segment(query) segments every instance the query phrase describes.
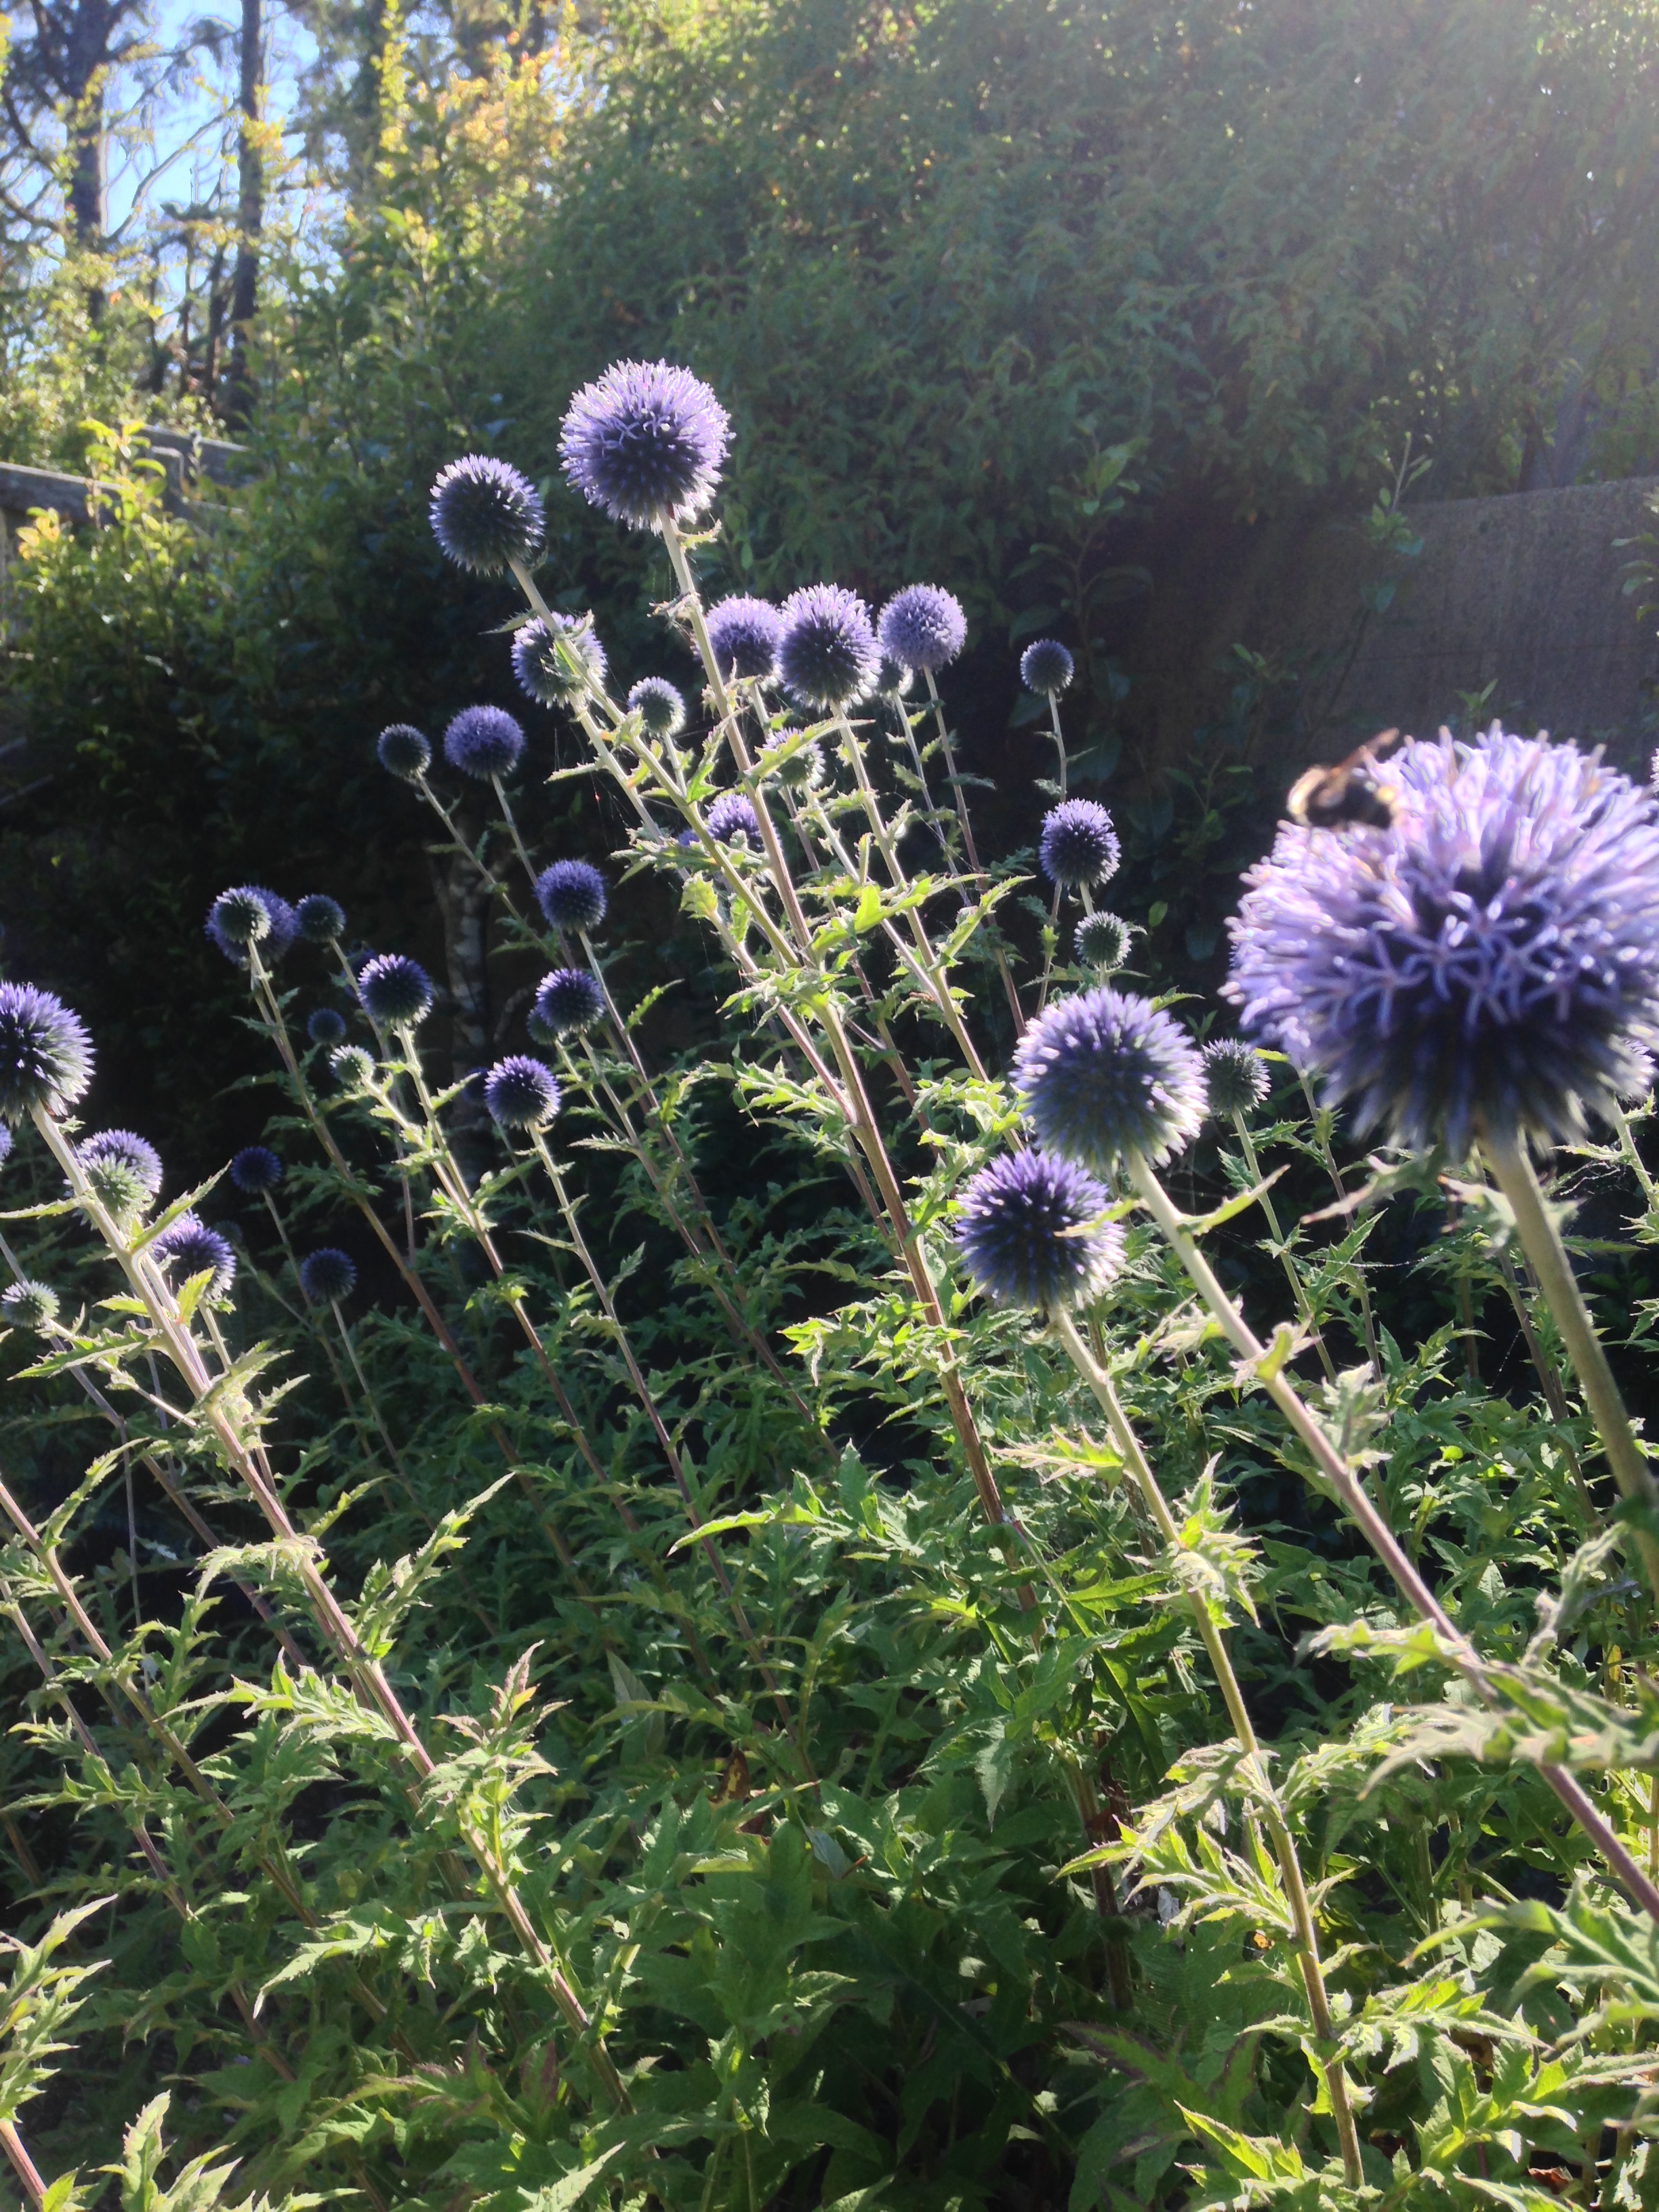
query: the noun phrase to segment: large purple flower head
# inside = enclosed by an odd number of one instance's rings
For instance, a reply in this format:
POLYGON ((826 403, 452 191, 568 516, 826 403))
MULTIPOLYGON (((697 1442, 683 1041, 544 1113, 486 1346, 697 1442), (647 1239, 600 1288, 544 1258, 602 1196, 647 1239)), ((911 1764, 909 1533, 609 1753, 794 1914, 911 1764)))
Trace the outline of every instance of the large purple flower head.
POLYGON ((1109 811, 1096 801, 1076 798, 1061 800, 1043 817, 1037 854, 1042 872, 1057 885, 1075 889, 1098 884, 1115 873, 1121 858, 1121 844, 1109 811))
POLYGON ((533 892, 550 928, 574 931, 591 931, 601 926, 607 909, 607 888, 604 876, 591 864, 582 860, 563 860, 553 861, 536 879, 533 892))
POLYGON ((879 643, 884 653, 902 667, 936 672, 958 656, 966 641, 966 613, 954 595, 939 586, 919 583, 902 589, 882 610, 878 624, 879 643))
POLYGON ((574 488, 617 520, 641 527, 655 527, 665 513, 675 521, 690 520, 705 510, 718 483, 729 439, 729 419, 708 386, 684 368, 661 362, 620 362, 575 393, 563 422, 559 447, 566 477, 574 488))
POLYGON ((1410 741, 1387 765, 1395 817, 1390 828, 1282 826, 1272 855, 1247 876, 1226 988, 1246 1028, 1322 1079, 1328 1099, 1352 1104, 1362 1129, 1383 1122, 1397 1143, 1462 1152, 1482 1126, 1557 1139, 1582 1132, 1587 1109, 1601 1112, 1648 1087, 1659 1034, 1659 811, 1652 794, 1576 748, 1506 734, 1496 726, 1477 743, 1410 741))
POLYGON ((1020 659, 1021 683, 1031 692, 1052 697, 1067 689, 1074 677, 1074 664, 1071 653, 1055 640, 1039 639, 1027 647, 1020 659))
POLYGON ((292 905, 264 886, 245 885, 223 891, 212 902, 204 927, 207 936, 226 957, 238 964, 247 964, 249 945, 258 944, 262 964, 270 967, 289 949, 298 933, 298 922, 292 905))
POLYGON ((586 969, 562 968, 548 973, 538 988, 529 1023, 533 1033, 556 1037, 585 1030, 600 1019, 605 1012, 604 994, 596 978, 586 969))
POLYGON ((1133 1151, 1157 1165, 1197 1133, 1204 1118, 1206 1094, 1201 1055, 1172 1017, 1144 999, 1102 987, 1056 1002, 1030 1025, 1016 1053, 1011 1077, 1043 1146, 1092 1169, 1105 1171, 1133 1151))
POLYGON ((424 1019, 433 1006, 435 994, 430 977, 420 964, 404 956, 388 954, 372 958, 362 969, 357 981, 364 1007, 373 1020, 386 1028, 411 1028, 424 1019))
POLYGON ((494 706, 478 705, 462 710, 448 724, 443 740, 444 754, 453 768, 482 782, 512 773, 526 744, 523 729, 513 715, 494 706))
POLYGON ((639 679, 629 690, 625 702, 628 712, 638 714, 644 731, 653 738, 665 739, 674 737, 684 728, 686 719, 685 701, 678 688, 665 678, 648 677, 639 679))
POLYGON ((1212 1115, 1227 1119, 1252 1111, 1267 1098, 1271 1086, 1268 1068, 1261 1054, 1243 1039, 1221 1037, 1206 1046, 1203 1057, 1207 1102, 1212 1115))
POLYGON ((83 1024, 56 995, 27 984, 0 981, 0 1120, 14 1124, 24 1119, 35 1105, 55 1114, 80 1099, 90 1084, 93 1065, 92 1043, 83 1024))
POLYGON ((956 1241, 976 1286, 1000 1305, 1048 1311, 1088 1303, 1099 1295, 1121 1267, 1125 1238, 1119 1225, 1097 1220, 1111 1204, 1107 1190, 1073 1162, 1043 1152, 1024 1152, 1000 1158, 975 1177, 963 1194, 956 1231, 956 1241), (1097 1224, 1084 1235, 1071 1234, 1091 1221, 1097 1224))
POLYGON ((228 1294, 234 1278, 237 1262, 233 1249, 224 1236, 205 1225, 195 1213, 188 1211, 177 1218, 152 1239, 149 1253, 179 1285, 204 1273, 210 1277, 206 1296, 215 1300, 228 1294))
POLYGON ((470 454, 446 465, 433 484, 429 509, 430 526, 443 553, 463 568, 483 574, 497 574, 513 562, 528 563, 541 546, 546 526, 543 502, 529 480, 507 463, 489 456, 470 454))
POLYGON ((827 582, 800 588, 788 596, 781 612, 783 627, 779 650, 779 670, 787 689, 807 707, 826 711, 850 705, 868 696, 878 680, 882 658, 866 605, 855 592, 827 582))
POLYGON ((163 1180, 163 1164, 155 1147, 137 1133, 121 1128, 96 1133, 76 1146, 76 1155, 98 1199, 118 1221, 131 1220, 156 1198, 163 1180))
POLYGON ((528 696, 547 706, 568 706, 603 688, 609 671, 606 655, 594 631, 591 613, 577 618, 552 610, 546 618, 538 617, 521 625, 514 635, 510 654, 514 678, 528 696), (556 638, 572 665, 564 665, 555 647, 556 638))
POLYGON ((783 615, 767 600, 744 595, 732 595, 716 604, 707 614, 706 625, 711 650, 723 678, 767 679, 775 672, 783 628, 783 615))
POLYGON ((540 1127, 556 1117, 561 1103, 561 1089, 551 1071, 542 1061, 528 1055, 511 1055, 495 1063, 485 1079, 484 1098, 488 1110, 497 1123, 506 1128, 540 1127))
POLYGON ((752 802, 742 793, 723 792, 709 805, 706 819, 709 835, 720 842, 744 844, 757 849, 761 842, 759 823, 752 802))

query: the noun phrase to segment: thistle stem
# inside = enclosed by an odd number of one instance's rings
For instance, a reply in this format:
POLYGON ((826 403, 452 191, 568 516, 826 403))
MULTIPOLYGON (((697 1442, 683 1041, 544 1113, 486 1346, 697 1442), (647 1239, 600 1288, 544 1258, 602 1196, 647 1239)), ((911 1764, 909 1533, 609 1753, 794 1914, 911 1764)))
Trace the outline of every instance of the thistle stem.
POLYGON ((1608 1115, 1618 1136, 1621 1150, 1642 1190, 1646 1206, 1650 1212, 1659 1203, 1659 1187, 1642 1160, 1635 1139, 1632 1122, 1615 1102, 1607 1109, 1608 1115))
POLYGON ((1335 1381, 1335 1366, 1319 1330, 1299 1274, 1291 1257, 1269 1193, 1263 1186, 1264 1180, 1254 1143, 1242 1112, 1235 1111, 1231 1117, 1252 1185, 1259 1190, 1258 1200, 1278 1251, 1296 1309, 1312 1337, 1328 1379, 1335 1381))

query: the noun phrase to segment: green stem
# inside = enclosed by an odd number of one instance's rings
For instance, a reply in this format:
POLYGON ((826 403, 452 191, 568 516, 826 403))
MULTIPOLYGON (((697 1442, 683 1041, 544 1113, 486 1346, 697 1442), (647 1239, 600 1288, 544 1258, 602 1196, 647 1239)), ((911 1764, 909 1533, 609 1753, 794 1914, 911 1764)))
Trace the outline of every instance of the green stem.
POLYGON ((1318 1327, 1298 1272, 1294 1264, 1268 1191, 1263 1187, 1264 1180, 1252 1138, 1240 1111, 1231 1116, 1251 1183, 1260 1190, 1259 1202, 1276 1247, 1297 1310, 1312 1337, 1328 1379, 1336 1380, 1336 1370, 1318 1327))

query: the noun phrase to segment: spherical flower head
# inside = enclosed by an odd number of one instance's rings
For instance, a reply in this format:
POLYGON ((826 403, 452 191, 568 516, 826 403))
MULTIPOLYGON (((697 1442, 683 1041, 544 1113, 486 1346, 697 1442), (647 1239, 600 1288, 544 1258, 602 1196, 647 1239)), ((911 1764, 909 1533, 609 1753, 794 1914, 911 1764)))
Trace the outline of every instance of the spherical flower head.
POLYGON ((544 537, 545 520, 543 501, 527 478, 509 465, 491 456, 470 454, 448 464, 434 481, 428 520, 442 553, 463 568, 486 574, 500 573, 513 562, 528 563, 539 550, 544 537))
POLYGON ((356 1283, 356 1267, 348 1255, 337 1248, 325 1247, 314 1250, 300 1261, 298 1271, 301 1287, 307 1298, 313 1303, 328 1304, 349 1296, 356 1283))
POLYGON ((729 441, 729 419, 708 386, 684 368, 660 362, 621 362, 574 394, 561 429, 560 453, 568 481, 590 501, 617 520, 639 527, 655 527, 665 513, 677 522, 692 520, 706 509, 716 487, 729 441))
POLYGON ((1582 1133, 1587 1109, 1605 1115, 1619 1098, 1645 1091, 1659 1036, 1659 813, 1651 793, 1577 748, 1507 734, 1496 726, 1477 743, 1411 741, 1386 763, 1395 816, 1390 828, 1282 826, 1272 855, 1246 876, 1227 990, 1248 1032, 1280 1047, 1297 1066, 1322 1077, 1328 1100, 1352 1104, 1362 1130, 1385 1122, 1392 1139, 1412 1149, 1440 1143, 1458 1156, 1481 1127, 1556 1139, 1582 1133))
POLYGON ((1053 639, 1038 639, 1025 648, 1020 661, 1020 679, 1029 691, 1052 697, 1064 691, 1073 682, 1075 671, 1072 653, 1062 645, 1053 639))
POLYGON ((10 1284, 0 1296, 0 1321, 8 1326, 42 1332, 51 1328, 59 1312, 59 1299, 54 1289, 37 1280, 25 1278, 10 1284))
POLYGON ((1048 1312, 1088 1304, 1099 1295, 1121 1266, 1124 1240, 1121 1226, 1097 1219, 1112 1203, 1106 1189, 1072 1161, 1042 1152, 1024 1152, 1000 1158, 975 1177, 963 1194, 954 1235, 974 1284, 998 1305, 1048 1312), (1087 1222, 1095 1224, 1085 1235, 1070 1234, 1087 1222))
POLYGON ((711 650, 723 678, 769 679, 775 671, 783 628, 783 616, 769 601, 745 595, 732 595, 717 603, 707 614, 706 625, 711 650))
POLYGON ((463 710, 452 720, 444 733, 443 748, 446 757, 459 771, 482 782, 512 773, 526 744, 523 729, 515 718, 501 708, 481 704, 463 710))
POLYGON ((236 1188, 248 1195, 259 1195, 274 1189, 282 1179, 283 1170, 280 1158, 269 1147, 256 1145, 244 1148, 234 1155, 229 1165, 229 1177, 236 1188))
POLYGON ((760 843, 759 822, 751 801, 743 793, 728 792, 720 794, 709 805, 706 819, 709 835, 720 842, 742 843, 757 849, 760 843))
POLYGON ((866 605, 856 593, 834 584, 818 584, 798 589, 784 602, 778 659, 781 679, 789 691, 808 707, 826 711, 853 704, 868 696, 876 683, 882 659, 866 605))
POLYGON ((222 892, 210 906, 205 926, 207 936, 227 957, 238 965, 247 965, 250 946, 258 945, 262 964, 273 966, 294 942, 298 928, 295 910, 289 903, 266 887, 246 884, 222 892))
POLYGON ((205 1225, 192 1211, 179 1215, 151 1241, 149 1253, 178 1285, 204 1274, 210 1277, 206 1295, 212 1300, 221 1299, 228 1292, 236 1272, 236 1256, 228 1240, 219 1232, 205 1225))
POLYGON ((542 1061, 526 1055, 513 1055, 498 1061, 489 1071, 484 1084, 484 1101, 495 1121, 507 1128, 533 1128, 544 1125, 557 1115, 561 1101, 560 1087, 551 1071, 542 1061))
POLYGON ((539 985, 533 1005, 532 1025, 542 1034, 556 1037, 585 1030, 600 1019, 605 1012, 604 994, 595 977, 586 969, 563 968, 550 971, 539 985))
POLYGON ((1102 884, 1115 872, 1121 858, 1121 845, 1109 812, 1095 800, 1067 798, 1049 811, 1042 823, 1038 848, 1039 864, 1051 882, 1066 888, 1077 889, 1102 884))
POLYGON ((1218 1118, 1227 1119, 1249 1113, 1262 1103, 1271 1087, 1269 1072, 1261 1054, 1243 1039, 1224 1038, 1213 1041, 1203 1050, 1204 1069, 1209 1111, 1218 1118))
POLYGON ((364 1006, 371 1018, 383 1027, 395 1029, 412 1028, 423 1020, 433 1006, 435 994, 430 977, 420 964, 404 956, 386 953, 369 961, 359 974, 358 985, 364 1006))
POLYGON ((1030 1025, 1016 1053, 1011 1078, 1043 1146, 1087 1167, 1104 1171, 1134 1151, 1156 1166, 1195 1134, 1202 1125, 1206 1100, 1202 1060, 1190 1040, 1170 1015, 1143 998, 1101 988, 1056 1002, 1030 1025))
POLYGON ((294 908, 300 939, 313 944, 325 945, 338 939, 343 933, 346 925, 346 916, 343 908, 333 898, 322 894, 312 894, 301 899, 294 908))
POLYGON ((957 657, 965 644, 967 630, 966 612, 952 593, 937 586, 919 583, 902 589, 882 610, 878 625, 879 643, 884 653, 907 669, 937 672, 957 657))
POLYGON ((779 783, 793 791, 817 790, 824 784, 828 771, 823 747, 816 738, 802 744, 799 729, 787 729, 765 742, 760 758, 763 767, 787 747, 794 749, 773 770, 779 783))
POLYGON ((55 1114, 80 1099, 90 1084, 94 1056, 89 1036, 80 1019, 52 994, 26 984, 0 981, 0 1119, 15 1125, 38 1106, 55 1114))
POLYGON ((914 682, 915 671, 884 653, 881 658, 874 689, 882 696, 895 699, 902 698, 908 694, 914 682))
POLYGON ((515 633, 510 653, 514 678, 528 696, 546 706, 568 706, 604 688, 608 672, 607 657, 594 632, 591 613, 577 618, 552 610, 546 617, 538 617, 521 625, 515 633))
POLYGON ((307 1025, 307 1036, 313 1043, 328 1048, 342 1043, 347 1034, 347 1024, 343 1016, 334 1008, 323 1006, 315 1009, 308 1018, 307 1025))
POLYGON ((1088 914, 1077 924, 1073 941, 1079 960, 1086 966, 1105 973, 1114 973, 1127 964, 1131 949, 1133 932, 1130 925, 1120 916, 1103 910, 1088 914))
POLYGON ((145 1209, 159 1194, 163 1178, 163 1164, 154 1146, 131 1130, 113 1129, 94 1133, 76 1146, 76 1156, 98 1199, 118 1221, 129 1221, 145 1209))
POLYGON ((329 1063, 331 1070, 342 1089, 349 1091, 367 1088, 374 1077, 374 1063, 370 1054, 361 1046, 342 1045, 331 1052, 329 1063))
POLYGON ((629 691, 626 701, 627 711, 638 714, 646 733, 655 738, 666 739, 677 735, 684 726, 687 711, 683 696, 673 684, 662 678, 649 677, 640 679, 629 691))
POLYGON ((537 877, 533 890, 542 913, 551 929, 580 932, 596 930, 603 922, 607 910, 607 888, 605 878, 596 867, 582 860, 560 860, 553 862, 537 877))
POLYGON ((381 765, 391 774, 411 781, 423 774, 431 761, 431 745, 422 733, 412 726, 398 722, 383 729, 376 741, 376 753, 381 765))

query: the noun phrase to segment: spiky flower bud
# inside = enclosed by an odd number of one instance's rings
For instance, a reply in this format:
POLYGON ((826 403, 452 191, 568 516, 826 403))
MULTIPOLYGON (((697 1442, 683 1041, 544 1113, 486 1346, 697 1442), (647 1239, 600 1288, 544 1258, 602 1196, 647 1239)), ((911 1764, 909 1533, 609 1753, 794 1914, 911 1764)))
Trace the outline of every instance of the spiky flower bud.
POLYGON ((330 1068, 342 1089, 348 1091, 367 1088, 373 1080, 375 1062, 362 1047, 342 1044, 330 1054, 330 1068))
POLYGON ((740 594, 730 596, 714 605, 705 618, 711 652, 724 679, 769 679, 775 674, 784 620, 777 608, 764 599, 740 594))
POLYGON ((430 493, 429 520, 434 534, 444 555, 464 568, 485 574, 500 573, 515 561, 528 564, 544 543, 545 520, 542 500, 526 477, 503 460, 472 453, 449 463, 440 473, 430 493))
POLYGON ((551 929, 575 932, 592 932, 603 923, 607 908, 607 887, 601 872, 581 859, 553 861, 537 878, 533 891, 544 916, 551 929))
POLYGON ((82 1021, 53 994, 30 985, 3 981, 0 986, 0 1119, 15 1124, 38 1106, 55 1115, 81 1098, 91 1082, 94 1054, 88 1035, 82 1021))
POLYGON ((1268 1069, 1260 1053, 1242 1039, 1224 1038, 1212 1041, 1204 1048, 1204 1069, 1209 1111, 1218 1118, 1229 1119, 1251 1112, 1265 1100, 1271 1086, 1268 1069))
POLYGON ((1026 689, 1039 695, 1053 697, 1064 691, 1074 679, 1074 662, 1069 650, 1054 640, 1039 639, 1026 647, 1019 662, 1021 680, 1026 689))
POLYGON ((607 657, 594 631, 592 613, 575 617, 552 610, 545 619, 538 617, 519 627, 510 653, 514 678, 528 696, 548 707, 568 706, 604 688, 608 672, 607 657))
POLYGON ((158 1152, 147 1140, 131 1130, 113 1129, 94 1133, 76 1146, 76 1156, 98 1199, 118 1223, 129 1223, 145 1209, 159 1194, 163 1178, 163 1165, 158 1152))
POLYGON ((1121 857, 1121 845, 1109 812, 1096 801, 1074 798, 1061 801, 1044 817, 1037 850, 1040 866, 1051 882, 1070 890, 1096 885, 1108 879, 1116 871, 1121 857))
POLYGON ((293 945, 298 927, 294 908, 264 886, 246 885, 222 891, 210 906, 205 926, 206 933, 217 949, 235 964, 246 966, 250 946, 258 945, 262 964, 272 967, 293 945))
POLYGON ((1078 959, 1084 964, 1103 973, 1114 973, 1127 964, 1132 946, 1133 933, 1130 924, 1117 915, 1103 910, 1086 915, 1076 926, 1073 940, 1078 959))
POLYGON ((55 1291, 40 1281, 25 1278, 10 1284, 0 1296, 0 1321, 8 1326, 25 1328, 41 1333, 53 1326, 59 1310, 59 1298, 55 1291))
POLYGON ((447 726, 443 742, 444 753, 452 766, 470 777, 483 782, 512 773, 526 744, 523 729, 515 718, 499 708, 481 704, 460 711, 447 726))
POLYGON ((346 926, 346 916, 343 908, 334 899, 324 894, 312 894, 301 898, 295 908, 299 936, 306 941, 319 945, 328 945, 342 937, 346 926))
POLYGON ((709 834, 719 842, 744 844, 758 850, 761 842, 758 819, 751 801, 742 793, 728 792, 720 793, 708 806, 706 821, 709 834))
POLYGON ((539 986, 532 1006, 532 1028, 554 1038, 584 1030, 599 1020, 605 1011, 603 991, 594 976, 586 969, 563 968, 549 972, 539 986))
POLYGON ((383 728, 376 742, 376 752, 381 765, 390 773, 406 780, 413 780, 424 773, 431 760, 431 745, 423 734, 411 725, 398 723, 383 728))
POLYGON ((1133 1151, 1157 1165, 1195 1134, 1201 1127, 1206 1101, 1201 1055, 1172 1018, 1145 999, 1103 988, 1057 1001, 1030 1024, 1015 1054, 1011 1077, 1044 1146, 1098 1171, 1108 1170, 1133 1151))
POLYGON ((155 1259, 179 1285, 204 1273, 210 1278, 205 1296, 213 1300, 222 1299, 230 1290, 236 1271, 236 1256, 228 1240, 218 1231, 206 1226, 192 1211, 179 1215, 155 1237, 148 1249, 155 1259))
POLYGON ((963 1196, 955 1235, 966 1267, 976 1286, 1000 1305, 1047 1312, 1089 1303, 1099 1295, 1121 1267, 1125 1241, 1121 1226, 1097 1219, 1111 1204, 1105 1188, 1071 1161, 1042 1152, 1022 1152, 996 1159, 972 1180, 963 1196), (1089 1222, 1096 1224, 1082 1235, 1075 1233, 1089 1222))
POLYGON ((511 1055, 496 1063, 487 1075, 484 1089, 485 1103, 493 1118, 504 1127, 538 1127, 554 1119, 561 1104, 561 1089, 551 1071, 540 1060, 526 1055, 511 1055))
POLYGON ((299 1262, 298 1274, 301 1290, 308 1301, 328 1305, 349 1295, 357 1279, 357 1269, 349 1256, 338 1248, 323 1247, 313 1251, 299 1262))
POLYGON ((678 734, 686 722, 685 700, 676 686, 665 678, 647 676, 635 683, 626 696, 627 711, 638 714, 646 733, 656 739, 667 739, 678 734))
POLYGON ((343 1016, 334 1008, 324 1006, 314 1009, 308 1018, 307 1026, 307 1036, 313 1043, 328 1048, 342 1043, 347 1034, 347 1024, 343 1016))
POLYGON ((805 586, 790 594, 781 611, 783 629, 778 654, 780 673, 786 688, 807 707, 826 711, 852 705, 869 695, 879 673, 881 655, 866 605, 855 592, 828 583, 805 586))
POLYGON ((798 728, 782 731, 767 741, 760 757, 760 765, 764 770, 787 746, 794 749, 772 769, 779 783, 793 791, 817 790, 824 784, 828 772, 823 745, 816 738, 802 744, 802 733, 798 728))
POLYGON ((884 653, 906 669, 937 672, 958 656, 966 641, 966 613, 954 595, 939 586, 919 583, 901 590, 882 610, 878 624, 879 642, 884 653))
POLYGON ((729 419, 708 386, 686 369, 669 363, 623 361, 576 392, 563 421, 559 450, 568 481, 592 504, 603 507, 613 519, 638 527, 655 527, 665 513, 677 521, 690 520, 704 510, 713 497, 729 440, 729 419))
POLYGON ((395 1029, 412 1028, 423 1020, 434 1004, 435 994, 430 977, 419 963, 404 956, 386 953, 369 960, 359 975, 358 984, 364 1006, 371 1018, 383 1027, 395 1029))
POLYGON ((269 1147, 257 1145, 241 1149, 234 1155, 229 1165, 229 1176, 234 1187, 247 1195, 258 1195, 275 1188, 282 1179, 283 1170, 280 1158, 269 1147))

